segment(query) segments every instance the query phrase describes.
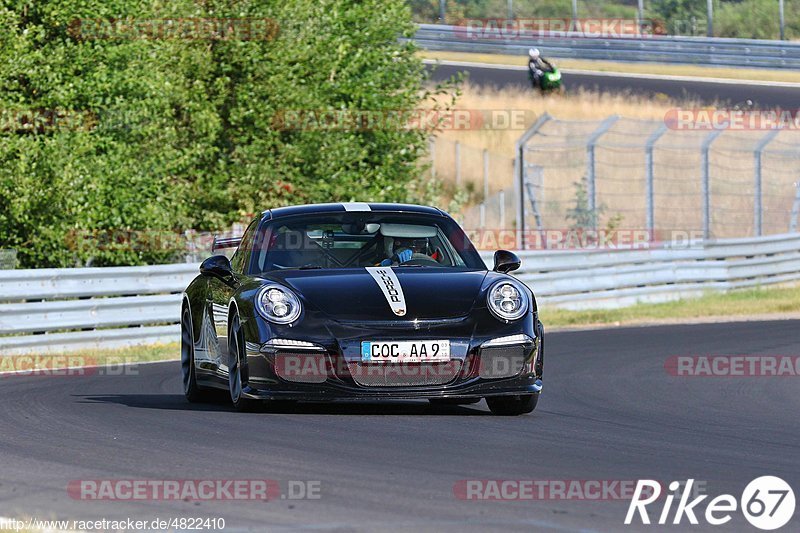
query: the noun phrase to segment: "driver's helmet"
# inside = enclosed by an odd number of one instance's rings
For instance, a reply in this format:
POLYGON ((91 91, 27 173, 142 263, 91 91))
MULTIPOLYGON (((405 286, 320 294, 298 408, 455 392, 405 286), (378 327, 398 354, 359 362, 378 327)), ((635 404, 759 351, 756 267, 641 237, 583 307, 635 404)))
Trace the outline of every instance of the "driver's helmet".
POLYGON ((528 54, 529 52, 529 57, 533 60, 538 60, 540 56, 540 51, 536 48, 530 48, 528 54))
POLYGON ((412 252, 427 255, 429 251, 429 243, 427 238, 395 238, 393 245, 394 252, 396 252, 405 249, 410 249, 412 252))

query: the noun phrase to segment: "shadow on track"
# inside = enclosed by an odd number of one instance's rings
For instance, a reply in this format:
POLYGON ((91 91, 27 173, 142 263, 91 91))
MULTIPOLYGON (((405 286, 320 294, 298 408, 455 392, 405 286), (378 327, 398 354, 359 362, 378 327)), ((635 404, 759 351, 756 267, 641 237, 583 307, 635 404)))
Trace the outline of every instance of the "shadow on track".
MULTIPOLYGON (((480 416, 492 416, 488 410, 475 408, 480 404, 466 406, 444 405, 433 405, 426 401, 349 401, 318 403, 293 403, 284 401, 265 404, 254 413, 316 415, 389 415, 480 416)), ((97 395, 75 395, 81 399, 78 403, 108 403, 143 409, 176 410, 181 411, 234 412, 226 393, 222 392, 210 403, 188 403, 181 394, 119 394, 97 395)))

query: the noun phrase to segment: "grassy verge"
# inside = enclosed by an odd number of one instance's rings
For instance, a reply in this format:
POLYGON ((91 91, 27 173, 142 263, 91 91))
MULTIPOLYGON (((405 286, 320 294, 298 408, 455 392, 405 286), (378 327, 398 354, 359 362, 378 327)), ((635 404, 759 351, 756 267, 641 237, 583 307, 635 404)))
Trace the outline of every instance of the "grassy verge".
MULTIPOLYGON (((556 64, 562 69, 584 70, 638 74, 664 75, 698 77, 773 82, 793 82, 800 83, 800 72, 789 70, 749 69, 684 65, 674 65, 651 63, 627 63, 607 61, 594 61, 574 59, 555 59, 556 64)), ((477 54, 457 52, 431 51, 422 51, 418 54, 425 59, 432 59, 523 66, 527 65, 527 56, 496 54, 477 54)))
POLYGON ((169 360, 178 360, 180 356, 180 348, 178 343, 146 345, 114 349, 92 349, 49 354, 45 353, 39 354, 8 356, 0 356, 0 372, 21 372, 25 373, 39 371, 47 372, 66 368, 77 367, 110 366, 132 363, 138 363, 169 360))
POLYGON ((800 286, 763 289, 763 288, 732 291, 728 293, 709 293, 703 297, 656 304, 641 304, 620 309, 575 311, 543 307, 540 311, 541 318, 546 327, 552 327, 624 325, 665 323, 701 319, 746 319, 751 317, 780 319, 789 316, 800 316, 800 286))
POLYGON ((124 348, 109 350, 88 350, 77 352, 80 355, 93 360, 99 365, 112 364, 118 364, 128 362, 150 362, 168 360, 176 360, 180 359, 180 344, 176 343, 135 346, 124 348))

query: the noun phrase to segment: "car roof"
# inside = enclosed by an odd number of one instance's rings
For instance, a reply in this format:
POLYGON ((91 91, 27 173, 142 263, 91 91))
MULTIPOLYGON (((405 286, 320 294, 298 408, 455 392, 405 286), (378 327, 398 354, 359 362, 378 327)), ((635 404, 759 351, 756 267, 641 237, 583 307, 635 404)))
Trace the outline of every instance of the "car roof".
POLYGON ((398 212, 424 214, 439 216, 447 216, 444 212, 437 208, 411 204, 383 203, 345 202, 343 203, 334 203, 312 204, 282 207, 275 208, 267 210, 262 213, 262 218, 278 218, 282 217, 307 214, 330 213, 346 212, 350 211, 357 212, 359 211, 364 212, 370 211, 383 212, 398 212))

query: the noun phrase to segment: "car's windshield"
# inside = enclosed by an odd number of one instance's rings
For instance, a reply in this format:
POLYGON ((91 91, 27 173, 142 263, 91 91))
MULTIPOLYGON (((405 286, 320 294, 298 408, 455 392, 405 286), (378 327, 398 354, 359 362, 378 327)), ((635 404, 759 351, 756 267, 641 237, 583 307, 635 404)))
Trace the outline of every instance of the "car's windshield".
POLYGON ((287 269, 350 268, 373 266, 434 267, 483 269, 485 265, 461 229, 451 220, 445 217, 391 213, 370 212, 366 213, 341 213, 285 217, 262 224, 254 240, 250 270, 251 274, 287 269))

